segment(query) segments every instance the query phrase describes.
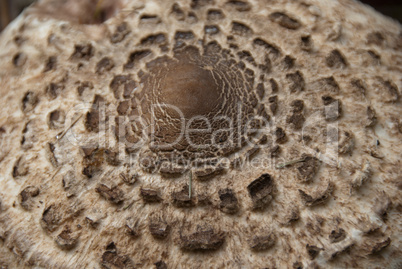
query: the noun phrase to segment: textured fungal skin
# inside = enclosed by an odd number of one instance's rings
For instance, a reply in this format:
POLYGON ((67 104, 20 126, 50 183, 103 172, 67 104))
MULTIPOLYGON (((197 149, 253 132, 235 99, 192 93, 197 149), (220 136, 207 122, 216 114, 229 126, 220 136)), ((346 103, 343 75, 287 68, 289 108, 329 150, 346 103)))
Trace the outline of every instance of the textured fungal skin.
POLYGON ((99 1, 57 0, 43 0, 28 9, 0 35, 0 157, 0 268, 400 268, 402 264, 401 190, 402 144, 401 96, 402 26, 353 0, 174 0, 99 1))

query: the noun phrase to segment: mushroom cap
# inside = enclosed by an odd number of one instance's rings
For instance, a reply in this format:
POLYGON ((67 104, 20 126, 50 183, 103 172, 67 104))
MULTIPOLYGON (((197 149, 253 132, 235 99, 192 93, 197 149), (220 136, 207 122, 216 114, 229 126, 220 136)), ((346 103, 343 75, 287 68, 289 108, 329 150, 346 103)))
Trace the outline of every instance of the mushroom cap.
POLYGON ((0 34, 0 148, 0 268, 358 268, 401 268, 402 148, 401 90, 402 26, 357 1, 303 0, 238 0, 115 1, 41 0, 27 9, 0 34))

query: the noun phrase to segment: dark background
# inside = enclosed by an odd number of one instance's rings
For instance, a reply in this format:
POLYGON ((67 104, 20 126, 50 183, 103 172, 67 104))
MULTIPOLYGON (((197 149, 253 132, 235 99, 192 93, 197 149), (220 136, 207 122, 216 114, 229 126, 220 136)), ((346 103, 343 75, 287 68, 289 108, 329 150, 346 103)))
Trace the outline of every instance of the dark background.
MULTIPOLYGON (((0 31, 12 20, 27 6, 35 0, 0 0, 0 31)), ((380 12, 386 15, 394 18, 402 23, 402 0, 361 0, 361 2, 368 4, 372 6, 380 12)))
POLYGON ((395 19, 402 23, 402 0, 362 0, 360 1, 364 3, 370 5, 376 9, 377 11, 395 19))

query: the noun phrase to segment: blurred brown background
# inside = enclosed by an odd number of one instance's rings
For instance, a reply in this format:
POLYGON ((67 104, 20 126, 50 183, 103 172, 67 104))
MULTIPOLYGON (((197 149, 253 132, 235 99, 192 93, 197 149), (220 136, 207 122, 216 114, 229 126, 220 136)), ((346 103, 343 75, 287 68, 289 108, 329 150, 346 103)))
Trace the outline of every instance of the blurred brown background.
MULTIPOLYGON (((36 0, 0 0, 0 31, 21 12, 26 7, 36 0)), ((386 15, 394 18, 398 20, 402 23, 402 0, 362 0, 360 1, 372 6, 380 12, 386 15)))
POLYGON ((0 0, 0 31, 5 28, 5 26, 22 12, 24 8, 28 6, 35 1, 33 0, 0 0))

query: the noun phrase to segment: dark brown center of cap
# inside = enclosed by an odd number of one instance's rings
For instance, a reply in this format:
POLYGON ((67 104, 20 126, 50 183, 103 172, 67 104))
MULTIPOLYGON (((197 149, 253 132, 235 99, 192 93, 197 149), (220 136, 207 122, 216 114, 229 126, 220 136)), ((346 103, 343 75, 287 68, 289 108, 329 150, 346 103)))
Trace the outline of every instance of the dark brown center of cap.
POLYGON ((141 75, 141 89, 137 96, 138 104, 141 109, 139 113, 145 120, 147 129, 149 151, 146 155, 157 165, 166 161, 176 164, 164 170, 177 172, 176 166, 181 164, 177 160, 183 159, 187 161, 212 159, 231 155, 245 146, 245 141, 248 131, 243 128, 254 117, 258 115, 258 100, 252 90, 254 77, 250 78, 242 71, 241 66, 229 55, 215 51, 211 56, 206 52, 202 55, 197 48, 189 46, 172 57, 165 56, 157 58, 147 63, 147 68, 141 75))
POLYGON ((221 104, 221 89, 216 77, 214 77, 212 71, 203 68, 196 64, 183 61, 178 62, 170 65, 168 70, 160 82, 160 104, 170 105, 180 110, 186 119, 190 119, 193 117, 206 115, 212 111, 221 104))

